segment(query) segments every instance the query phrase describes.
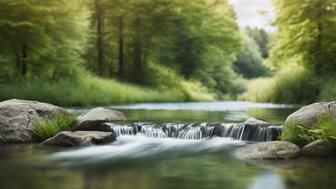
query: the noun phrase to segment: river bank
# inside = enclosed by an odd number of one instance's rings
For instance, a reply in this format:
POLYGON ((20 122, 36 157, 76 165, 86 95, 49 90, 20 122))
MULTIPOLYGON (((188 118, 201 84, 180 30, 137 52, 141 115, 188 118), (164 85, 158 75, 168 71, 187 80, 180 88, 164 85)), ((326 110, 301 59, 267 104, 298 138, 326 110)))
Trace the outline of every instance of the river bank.
POLYGON ((45 102, 65 107, 76 106, 82 106, 114 104, 144 102, 174 102, 197 101, 213 101, 216 99, 216 95, 210 92, 198 82, 186 81, 175 81, 179 83, 171 86, 163 84, 164 87, 147 87, 116 81, 118 80, 105 79, 93 76, 89 74, 78 79, 72 80, 65 80, 53 81, 37 79, 27 80, 7 81, 0 84, 1 91, 0 96, 0 101, 1 101, 13 98, 31 100, 45 102))

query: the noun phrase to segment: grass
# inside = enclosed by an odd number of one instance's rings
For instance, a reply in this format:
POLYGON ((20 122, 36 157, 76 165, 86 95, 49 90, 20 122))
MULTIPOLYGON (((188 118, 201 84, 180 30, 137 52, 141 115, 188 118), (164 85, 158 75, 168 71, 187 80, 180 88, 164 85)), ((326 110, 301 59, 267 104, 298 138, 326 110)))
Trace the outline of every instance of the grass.
POLYGON ((39 79, 35 79, 20 81, 20 80, 2 83, 0 86, 1 90, 0 95, 0 101, 15 98, 20 99, 41 101, 50 103, 61 106, 78 106, 101 105, 115 103, 155 102, 167 102, 190 101, 210 101, 215 99, 214 95, 210 93, 207 89, 197 82, 184 80, 182 81, 177 81, 182 84, 175 86, 169 86, 157 88, 147 88, 120 82, 112 79, 103 79, 88 74, 76 80, 66 80, 54 81, 39 79))
POLYGON ((285 124, 285 128, 284 131, 281 136, 281 140, 288 141, 292 142, 300 146, 303 146, 310 143, 311 142, 318 139, 322 139, 330 142, 336 145, 336 118, 334 115, 328 114, 322 114, 319 118, 316 127, 307 125, 303 125, 298 123, 293 122, 285 124))
POLYGON ((318 98, 319 92, 319 83, 317 79, 308 71, 302 67, 297 65, 292 65, 286 67, 279 72, 275 76, 268 78, 261 78, 249 81, 246 92, 239 95, 238 99, 259 102, 271 102, 284 103, 305 104, 313 102, 318 98))
POLYGON ((306 125, 303 125, 299 123, 292 122, 290 123, 285 124, 283 132, 280 138, 284 141, 288 141, 293 143, 296 144, 301 147, 313 141, 314 139, 309 133, 309 131, 313 129, 306 125))
POLYGON ((60 132, 65 131, 69 131, 74 123, 76 118, 76 115, 59 115, 46 120, 42 121, 36 123, 34 129, 33 128, 33 133, 35 137, 38 141, 43 141, 54 136, 60 132))

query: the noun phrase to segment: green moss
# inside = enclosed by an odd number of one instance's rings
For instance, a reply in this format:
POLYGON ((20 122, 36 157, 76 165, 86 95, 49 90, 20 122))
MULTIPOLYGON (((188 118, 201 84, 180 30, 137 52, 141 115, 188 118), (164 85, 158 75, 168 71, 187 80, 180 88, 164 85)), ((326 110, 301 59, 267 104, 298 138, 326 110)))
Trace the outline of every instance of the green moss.
POLYGON ((35 126, 33 130, 33 133, 35 137, 38 141, 43 141, 54 136, 60 132, 70 130, 72 125, 74 124, 76 117, 76 115, 59 115, 46 120, 35 123, 35 126))

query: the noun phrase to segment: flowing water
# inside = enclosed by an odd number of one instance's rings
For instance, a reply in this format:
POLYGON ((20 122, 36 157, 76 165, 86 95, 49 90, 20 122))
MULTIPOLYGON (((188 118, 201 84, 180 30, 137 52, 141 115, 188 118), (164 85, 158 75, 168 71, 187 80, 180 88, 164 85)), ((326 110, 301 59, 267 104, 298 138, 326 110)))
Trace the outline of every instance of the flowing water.
MULTIPOLYGON (((310 189, 335 188, 336 180, 331 178, 336 174, 336 161, 332 159, 301 159, 268 163, 266 162, 250 163, 242 162, 233 157, 232 152, 235 148, 256 141, 274 140, 281 131, 281 125, 287 115, 296 110, 297 106, 240 102, 214 102, 212 103, 161 103, 108 106, 108 108, 119 109, 125 113, 130 121, 121 123, 105 123, 102 128, 115 132, 118 136, 117 141, 107 145, 68 149, 42 146, 34 144, 14 145, 6 145, 0 146, 0 189, 63 189, 103 189, 107 188, 116 189, 199 189, 214 189, 218 188, 233 189, 298 189, 305 188, 310 189), (249 117, 254 117, 272 122, 272 127, 247 127, 241 123, 249 117)), ((74 108, 70 110, 81 112, 87 110, 84 108, 74 108)))

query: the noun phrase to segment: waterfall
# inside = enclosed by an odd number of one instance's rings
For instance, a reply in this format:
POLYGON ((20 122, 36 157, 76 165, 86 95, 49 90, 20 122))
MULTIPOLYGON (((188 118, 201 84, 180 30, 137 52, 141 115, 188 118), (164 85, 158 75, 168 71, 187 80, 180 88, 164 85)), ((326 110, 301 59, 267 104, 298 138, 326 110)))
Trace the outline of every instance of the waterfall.
POLYGON ((273 141, 278 139, 281 134, 283 126, 255 125, 248 124, 244 123, 235 124, 219 123, 205 123, 183 124, 168 123, 162 124, 148 123, 138 122, 136 123, 131 123, 122 125, 113 123, 105 123, 100 126, 99 129, 105 131, 113 132, 118 136, 140 135, 152 138, 173 138, 191 140, 197 140, 207 138, 216 137, 231 138, 235 140, 244 141, 252 141, 256 142, 263 141, 273 141))

